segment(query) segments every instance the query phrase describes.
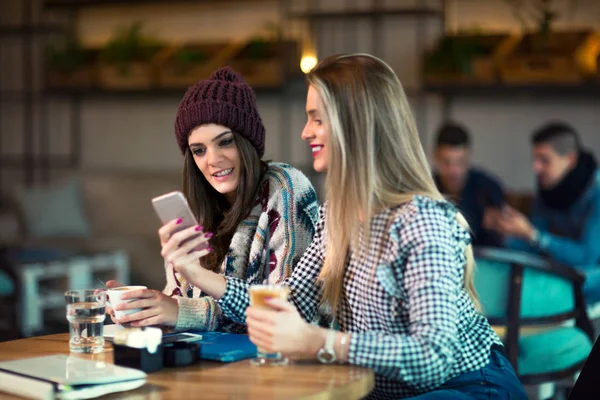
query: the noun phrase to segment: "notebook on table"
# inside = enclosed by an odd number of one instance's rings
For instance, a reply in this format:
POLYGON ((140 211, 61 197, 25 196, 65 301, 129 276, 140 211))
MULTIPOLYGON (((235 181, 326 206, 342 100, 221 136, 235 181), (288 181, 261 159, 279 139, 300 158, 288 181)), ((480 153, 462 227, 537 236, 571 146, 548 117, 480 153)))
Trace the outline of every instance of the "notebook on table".
POLYGON ((109 363, 87 360, 73 356, 62 355, 55 355, 0 362, 0 391, 6 392, 34 399, 85 399, 97 397, 105 394, 135 389, 143 385, 146 381, 147 376, 143 371, 114 365, 109 363))
POLYGON ((257 353, 257 348, 250 340, 248 336, 243 334, 238 334, 223 332, 212 332, 196 331, 192 330, 187 332, 203 335, 200 341, 200 351, 199 358, 201 359, 224 362, 234 362, 255 357, 257 353))

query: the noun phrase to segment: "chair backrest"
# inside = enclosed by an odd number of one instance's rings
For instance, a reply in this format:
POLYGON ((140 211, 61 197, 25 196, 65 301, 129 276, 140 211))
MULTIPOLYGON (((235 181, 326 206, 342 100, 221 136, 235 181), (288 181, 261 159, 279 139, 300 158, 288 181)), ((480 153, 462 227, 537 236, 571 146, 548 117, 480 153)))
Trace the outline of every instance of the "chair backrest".
POLYGON ((598 383, 598 373, 600 370, 600 339, 597 339, 589 355, 581 372, 570 393, 568 399, 573 400, 600 399, 600 386, 598 383))
POLYGON ((594 329, 587 316, 581 287, 585 277, 573 269, 533 254, 504 249, 479 247, 474 249, 477 268, 475 275, 475 286, 479 295, 484 313, 492 325, 506 326, 505 346, 511 362, 516 369, 520 328, 524 326, 538 326, 555 324, 574 319, 577 326, 593 340, 594 336, 594 329))
MULTIPOLYGON (((529 320, 543 318, 565 319, 573 317, 565 314, 572 313, 575 309, 574 285, 572 280, 556 273, 552 268, 552 264, 548 261, 530 254, 495 248, 476 249, 477 272, 475 276, 475 284, 486 316, 495 324, 504 324, 508 315, 511 286, 514 272, 513 267, 522 268, 519 316, 522 320, 520 324, 527 324, 529 320)), ((532 321, 533 325, 538 325, 539 321, 532 321)))

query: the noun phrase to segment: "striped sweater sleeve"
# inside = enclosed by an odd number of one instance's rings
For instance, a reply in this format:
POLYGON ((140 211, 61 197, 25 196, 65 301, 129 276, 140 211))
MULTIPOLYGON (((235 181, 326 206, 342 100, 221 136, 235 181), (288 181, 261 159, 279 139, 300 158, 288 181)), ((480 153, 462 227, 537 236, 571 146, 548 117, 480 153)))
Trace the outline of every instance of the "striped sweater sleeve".
POLYGON ((273 283, 280 283, 291 275, 294 267, 309 246, 313 239, 318 212, 318 206, 316 194, 307 178, 297 170, 287 170, 283 169, 281 173, 276 174, 271 181, 270 199, 267 205, 268 221, 268 242, 264 247, 269 249, 269 256, 268 265, 270 270, 269 281, 273 283))
POLYGON ((185 291, 181 287, 177 279, 174 271, 172 267, 167 264, 165 265, 166 275, 166 284, 163 293, 174 298, 178 301, 178 313, 175 328, 180 329, 217 330, 218 329, 222 314, 221 309, 217 302, 213 299, 209 297, 191 298, 187 297, 185 291))

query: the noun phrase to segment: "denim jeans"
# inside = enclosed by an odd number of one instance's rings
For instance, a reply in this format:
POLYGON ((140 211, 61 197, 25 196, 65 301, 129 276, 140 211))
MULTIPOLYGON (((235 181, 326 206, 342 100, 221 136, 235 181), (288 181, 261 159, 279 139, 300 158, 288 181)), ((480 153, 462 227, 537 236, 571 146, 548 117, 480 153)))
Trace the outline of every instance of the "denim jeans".
POLYGON ((476 371, 464 373, 446 382, 437 389, 431 392, 425 394, 410 398, 412 400, 443 400, 447 399, 466 400, 482 399, 489 400, 527 400, 527 396, 522 385, 518 379, 503 350, 500 346, 493 345, 490 351, 490 362, 484 367, 476 371))

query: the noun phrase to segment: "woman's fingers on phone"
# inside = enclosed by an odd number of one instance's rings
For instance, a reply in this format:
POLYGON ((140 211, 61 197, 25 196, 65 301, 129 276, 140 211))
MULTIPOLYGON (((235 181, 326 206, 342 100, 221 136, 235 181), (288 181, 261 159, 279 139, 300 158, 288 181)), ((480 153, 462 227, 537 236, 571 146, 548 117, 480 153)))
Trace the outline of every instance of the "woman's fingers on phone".
POLYGON ((161 243, 161 244, 165 244, 169 239, 170 238, 173 231, 177 226, 177 225, 181 223, 181 219, 175 219, 177 220, 172 220, 162 226, 158 231, 159 236, 161 243))
POLYGON ((175 250, 179 247, 181 240, 185 239, 186 235, 189 235, 188 228, 170 236, 170 238, 164 243, 162 245, 161 255, 166 258, 168 254, 175 250))
POLYGON ((167 242, 163 247, 161 253, 164 258, 173 251, 179 248, 182 244, 187 242, 197 237, 204 237, 207 241, 206 235, 204 235, 202 230, 202 226, 192 226, 174 234, 170 238, 167 242))
POLYGON ((185 229, 172 235, 171 239, 169 240, 174 240, 179 244, 180 244, 185 241, 190 239, 195 236, 204 234, 202 225, 196 225, 198 226, 193 226, 185 229))
POLYGON ((197 251, 203 250, 210 246, 208 244, 208 239, 204 236, 200 236, 188 241, 182 245, 176 250, 167 257, 167 261, 173 262, 175 260, 192 252, 192 250, 197 249, 197 251))

